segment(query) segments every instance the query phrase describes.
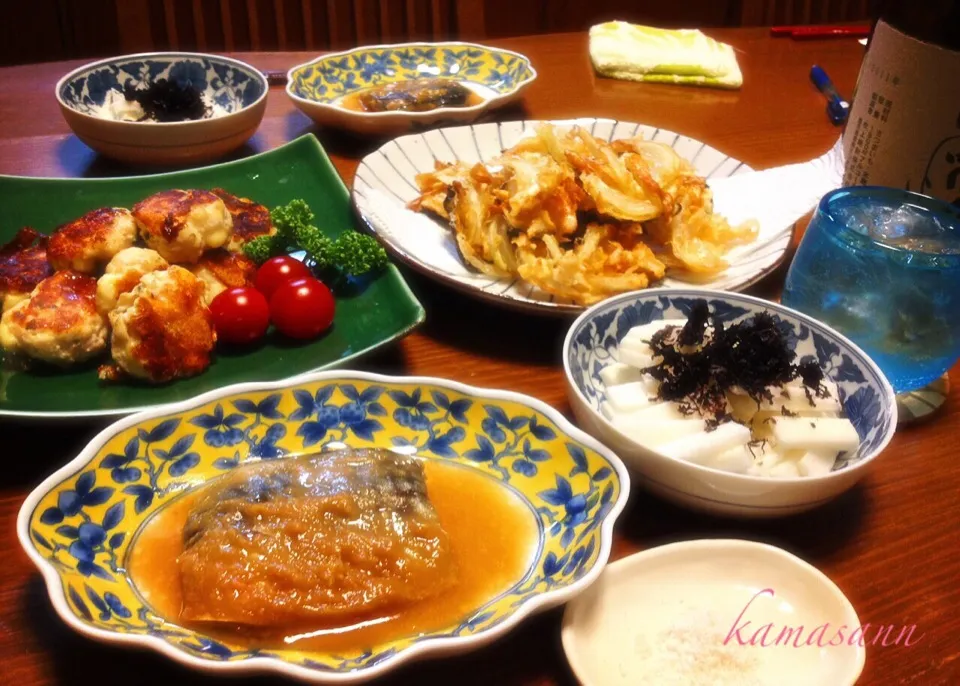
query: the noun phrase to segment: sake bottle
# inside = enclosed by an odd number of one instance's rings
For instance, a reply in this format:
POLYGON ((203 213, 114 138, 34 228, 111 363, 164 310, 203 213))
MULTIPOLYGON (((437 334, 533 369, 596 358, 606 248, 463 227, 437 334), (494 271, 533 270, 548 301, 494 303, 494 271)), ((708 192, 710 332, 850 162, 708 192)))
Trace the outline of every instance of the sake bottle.
POLYGON ((899 187, 929 195, 960 205, 960 0, 879 0, 875 23, 861 69, 843 141, 846 162, 844 185, 873 185, 899 187))

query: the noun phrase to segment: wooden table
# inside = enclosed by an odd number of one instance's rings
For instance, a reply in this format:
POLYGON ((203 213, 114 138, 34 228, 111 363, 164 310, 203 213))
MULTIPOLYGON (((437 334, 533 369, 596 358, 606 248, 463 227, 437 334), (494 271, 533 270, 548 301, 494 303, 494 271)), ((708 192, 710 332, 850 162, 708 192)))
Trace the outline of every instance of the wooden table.
MULTIPOLYGON (((944 411, 928 424, 901 430, 863 484, 818 511, 784 520, 749 523, 717 520, 670 506, 637 488, 617 528, 614 558, 666 542, 704 537, 740 537, 765 541, 784 547, 819 567, 847 593, 865 624, 917 625, 918 645, 869 648, 862 684, 954 685, 960 683, 960 526, 957 522, 960 462, 951 429, 957 426, 960 398, 954 391, 944 411)), ((500 41, 500 45, 528 54, 540 74, 521 107, 501 114, 502 118, 604 116, 669 128, 696 137, 759 168, 813 158, 828 149, 839 134, 824 115, 825 102, 808 81, 811 64, 823 65, 842 93, 852 93, 863 49, 853 40, 802 42, 770 39, 763 29, 713 32, 736 46, 746 83, 739 93, 637 84, 595 78, 590 68, 585 34, 568 34, 500 41)), ((0 670, 6 682, 24 686, 61 683, 136 684, 204 683, 201 678, 158 656, 106 647, 72 634, 54 615, 40 577, 15 540, 15 518, 25 495, 47 474, 73 457, 97 426, 20 426, 0 423, 0 641, 0 670)), ((363 361, 362 368, 393 373, 432 375, 532 394, 567 412, 559 354, 566 323, 508 313, 460 296, 411 274, 410 282, 429 313, 427 324, 389 351, 363 361)), ((99 158, 69 133, 52 94, 55 81, 76 64, 59 63, 0 69, 0 173, 51 176, 100 176, 132 173, 99 158)), ((389 684, 573 684, 560 647, 558 611, 532 619, 493 647, 469 656, 405 667, 389 684)), ((244 154, 269 149, 306 132, 316 132, 342 175, 349 183, 359 158, 376 145, 316 128, 290 105, 281 88, 272 89, 264 123, 244 154)), ((304 54, 252 54, 239 57, 263 69, 285 69, 305 59, 304 54)), ((753 290, 765 296, 776 296, 783 279, 783 269, 753 290)))

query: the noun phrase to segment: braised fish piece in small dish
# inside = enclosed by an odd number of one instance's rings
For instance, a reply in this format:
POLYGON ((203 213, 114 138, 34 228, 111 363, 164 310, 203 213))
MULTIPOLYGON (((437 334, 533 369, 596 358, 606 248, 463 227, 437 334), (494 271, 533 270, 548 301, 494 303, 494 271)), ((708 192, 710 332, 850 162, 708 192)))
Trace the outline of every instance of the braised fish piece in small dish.
POLYGON ((367 89, 345 96, 341 104, 344 108, 367 112, 394 112, 398 111, 423 112, 446 107, 468 107, 483 102, 482 97, 458 81, 446 78, 426 78, 424 79, 412 79, 388 84, 367 89))

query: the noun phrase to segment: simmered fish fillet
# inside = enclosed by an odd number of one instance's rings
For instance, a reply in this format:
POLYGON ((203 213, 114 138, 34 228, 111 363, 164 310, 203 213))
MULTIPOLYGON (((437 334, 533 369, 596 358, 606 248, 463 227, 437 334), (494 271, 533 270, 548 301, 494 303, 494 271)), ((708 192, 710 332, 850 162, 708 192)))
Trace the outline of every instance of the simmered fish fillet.
POLYGON ((455 580, 456 572, 447 537, 428 498, 423 466, 418 460, 383 450, 344 450, 240 466, 200 497, 184 528, 184 550, 179 559, 183 600, 181 619, 266 627, 327 624, 339 625, 354 618, 387 612, 440 593, 455 580))
POLYGON ((359 101, 364 111, 371 112, 400 111, 427 111, 443 107, 464 107, 473 92, 460 83, 451 79, 433 78, 431 79, 417 79, 389 84, 371 89, 360 94, 359 101))

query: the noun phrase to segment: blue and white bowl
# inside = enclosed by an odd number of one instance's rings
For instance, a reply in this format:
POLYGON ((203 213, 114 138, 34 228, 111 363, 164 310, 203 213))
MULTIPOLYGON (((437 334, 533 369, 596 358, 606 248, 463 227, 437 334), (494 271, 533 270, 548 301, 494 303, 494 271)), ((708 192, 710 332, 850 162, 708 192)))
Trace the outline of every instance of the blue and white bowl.
POLYGON ((467 123, 490 111, 515 101, 538 76, 527 57, 512 51, 464 42, 440 42, 366 46, 327 55, 294 67, 288 73, 287 92, 295 106, 321 126, 330 126, 368 135, 398 134, 414 128, 430 128, 456 122, 467 123), (343 97, 368 88, 409 80, 436 77, 456 79, 482 97, 481 103, 465 107, 445 107, 423 112, 392 111, 388 112, 361 112, 344 108, 341 104, 343 97))
POLYGON ((897 409, 894 391, 877 366, 862 350, 832 328, 790 308, 750 296, 703 289, 670 289, 628 293, 605 301, 584 312, 571 326, 563 346, 563 361, 570 402, 579 425, 614 450, 642 478, 639 482, 661 497, 698 510, 727 515, 762 518, 780 516, 805 511, 830 501, 857 483, 891 439, 897 426, 897 409), (685 318, 696 299, 707 299, 711 311, 728 324, 764 311, 778 317, 799 360, 809 357, 818 361, 827 377, 837 384, 845 412, 856 428, 861 440, 859 451, 837 462, 832 473, 818 477, 775 479, 730 473, 672 458, 640 445, 616 429, 599 411, 606 393, 598 372, 606 365, 617 361, 618 343, 632 327, 659 320, 685 318))
POLYGON ((64 117, 76 135, 85 143, 103 155, 126 162, 145 164, 176 164, 205 162, 220 157, 245 143, 257 129, 265 111, 268 89, 267 79, 258 69, 237 60, 210 54, 171 52, 138 54, 105 59, 85 65, 69 73, 58 82, 55 92, 64 117), (148 86, 160 78, 193 85, 203 92, 207 100, 226 113, 211 118, 180 122, 120 121, 104 116, 101 109, 110 91, 122 89, 125 85, 148 86))

